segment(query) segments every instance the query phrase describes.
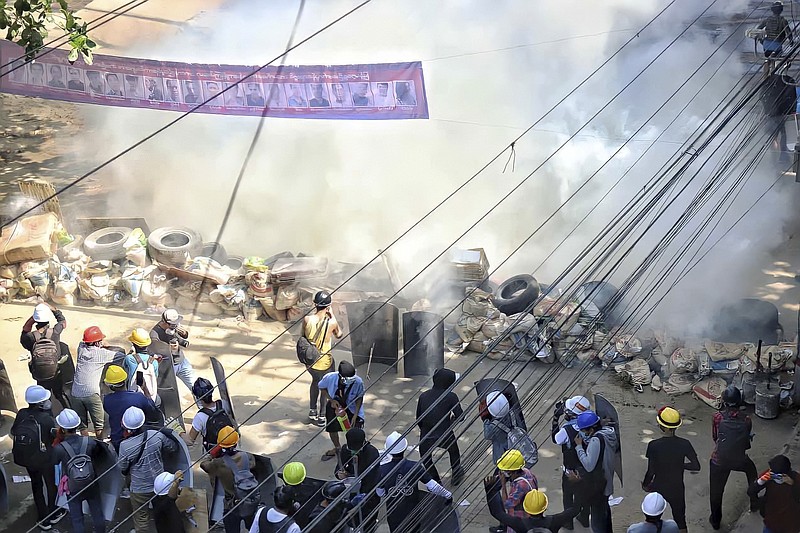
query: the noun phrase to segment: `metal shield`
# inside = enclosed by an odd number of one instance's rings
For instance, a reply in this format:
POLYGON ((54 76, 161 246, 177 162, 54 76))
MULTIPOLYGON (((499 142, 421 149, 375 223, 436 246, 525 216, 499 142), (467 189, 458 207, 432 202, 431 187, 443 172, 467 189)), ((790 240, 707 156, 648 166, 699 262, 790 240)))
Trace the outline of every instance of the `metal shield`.
POLYGON ((622 452, 621 447, 622 437, 620 433, 619 415, 614 407, 606 398, 599 394, 595 394, 595 412, 601 419, 606 418, 612 420, 617 434, 618 444, 615 461, 614 470, 618 477, 622 486, 624 486, 623 477, 622 452))
MULTIPOLYGON (((211 357, 210 359, 216 382, 218 386, 218 391, 222 401, 224 409, 231 419, 234 424, 238 426, 234 411, 233 402, 232 402, 228 391, 225 371, 223 366, 215 357, 211 357)), ((239 429, 240 435, 241 433, 241 429, 239 429)))
POLYGON ((394 365, 394 371, 397 372, 397 363, 399 351, 399 310, 389 303, 382 306, 383 302, 352 302, 346 304, 347 315, 352 349, 353 364, 357 367, 368 363, 372 353, 371 362, 390 366, 394 365))
POLYGON ((403 331, 403 361, 405 377, 418 376, 432 376, 435 370, 444 367, 444 325, 440 315, 433 313, 421 311, 404 312, 402 317, 403 331))

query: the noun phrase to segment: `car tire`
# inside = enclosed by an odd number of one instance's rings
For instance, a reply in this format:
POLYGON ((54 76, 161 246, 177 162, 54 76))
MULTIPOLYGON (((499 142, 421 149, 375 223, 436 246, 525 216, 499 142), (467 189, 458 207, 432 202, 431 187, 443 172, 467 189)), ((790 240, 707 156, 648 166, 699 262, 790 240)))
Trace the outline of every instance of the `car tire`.
POLYGON ((124 227, 108 227, 93 232, 86 237, 83 242, 83 250, 93 261, 102 260, 109 260, 114 261, 126 258, 124 244, 132 232, 132 228, 124 227))
POLYGON ((189 257, 199 256, 203 248, 202 236, 196 231, 183 227, 163 227, 155 230, 148 236, 148 251, 151 258, 160 263, 183 268, 189 257))
POLYGON ((526 311, 538 297, 540 291, 539 284, 533 276, 525 274, 511 277, 498 286, 494 294, 493 301, 498 310, 506 315, 510 315, 526 311))
POLYGON ((237 271, 243 268, 244 259, 245 258, 241 256, 231 255, 227 256, 226 260, 223 265, 233 270, 237 271))
POLYGON ((222 265, 226 263, 228 259, 228 255, 223 245, 216 242, 207 242, 203 244, 200 256, 209 258, 222 265))

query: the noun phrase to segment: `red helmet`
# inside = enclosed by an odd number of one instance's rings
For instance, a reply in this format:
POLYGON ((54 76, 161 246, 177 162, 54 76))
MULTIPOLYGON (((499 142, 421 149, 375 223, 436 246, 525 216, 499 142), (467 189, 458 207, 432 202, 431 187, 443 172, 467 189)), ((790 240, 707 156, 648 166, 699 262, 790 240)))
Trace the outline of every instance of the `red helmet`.
POLYGON ((102 340, 106 337, 102 332, 98 326, 91 326, 84 331, 83 338, 83 342, 88 343, 97 342, 102 340))

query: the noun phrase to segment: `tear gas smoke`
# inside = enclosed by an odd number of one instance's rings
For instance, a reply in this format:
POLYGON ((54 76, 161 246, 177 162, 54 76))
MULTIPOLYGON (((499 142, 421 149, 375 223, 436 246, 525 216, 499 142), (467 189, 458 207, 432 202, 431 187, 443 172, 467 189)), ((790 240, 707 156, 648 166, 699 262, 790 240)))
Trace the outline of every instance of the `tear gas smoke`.
MULTIPOLYGON (((651 0, 576 1, 568 4, 544 2, 419 1, 373 3, 290 54, 287 64, 335 64, 423 60, 431 121, 331 121, 268 119, 247 171, 222 241, 232 254, 267 255, 287 249, 361 262, 381 249, 484 164, 647 23, 668 2, 651 0)), ((483 247, 495 267, 603 163, 719 44, 733 27, 727 25, 718 40, 708 26, 748 7, 746 0, 717 2, 705 23, 696 25, 621 96, 520 189, 458 243, 462 247, 483 247)), ((193 115, 104 170, 100 179, 110 191, 109 211, 145 215, 151 227, 179 224, 197 228, 209 240, 215 239, 229 196, 258 122, 253 118, 193 115)), ((406 280, 445 247, 564 141, 655 57, 710 1, 679 0, 599 74, 515 146, 516 158, 503 173, 507 154, 402 241, 391 252, 406 280)), ((179 34, 161 42, 141 42, 125 52, 131 56, 210 63, 262 64, 284 48, 297 8, 295 1, 258 6, 243 0, 199 17, 179 34)), ((741 75, 744 67, 735 53, 677 122, 537 275, 543 282, 553 278, 700 124, 741 75)), ((709 78, 728 53, 728 47, 719 52, 688 85, 597 177, 495 276, 499 279, 532 269, 557 245, 709 78)), ((732 263, 729 255, 708 259, 682 288, 729 296, 748 287, 744 280, 782 237, 778 218, 789 211, 783 203, 761 216, 755 215, 729 239, 740 247, 732 263), (723 276, 714 261, 725 263, 723 276)), ((79 147, 92 159, 105 159, 175 117, 171 114, 152 111, 86 107, 93 142, 79 147)), ((302 38, 355 5, 356 1, 309 1, 297 34, 302 38)), ((761 190, 775 170, 771 167, 759 172, 753 188, 761 190)))

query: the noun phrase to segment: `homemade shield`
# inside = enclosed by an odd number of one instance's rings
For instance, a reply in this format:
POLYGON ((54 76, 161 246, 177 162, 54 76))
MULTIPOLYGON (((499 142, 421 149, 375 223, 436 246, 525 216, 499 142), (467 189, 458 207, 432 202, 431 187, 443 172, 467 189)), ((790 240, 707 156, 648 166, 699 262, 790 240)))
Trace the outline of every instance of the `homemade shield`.
POLYGON ((601 419, 606 418, 611 420, 616 431, 618 445, 614 467, 614 471, 617 475, 622 486, 624 486, 623 477, 622 454, 621 447, 622 437, 620 433, 619 417, 617 412, 613 405, 605 398, 599 394, 595 394, 595 412, 601 419))
MULTIPOLYGON (((212 356, 210 359, 212 367, 218 387, 218 390, 224 409, 231 419, 234 424, 238 426, 235 415, 233 405, 227 387, 226 376, 224 368, 220 362, 212 356)), ((241 427, 239 430, 241 434, 241 427)))
POLYGON ((346 304, 351 343, 353 364, 357 367, 371 362, 383 364, 389 366, 394 365, 394 371, 397 372, 396 364, 398 359, 399 347, 399 310, 389 303, 382 306, 383 302, 352 302, 346 304))
POLYGON ((209 527, 208 520, 208 507, 206 491, 202 489, 184 488, 181 491, 175 503, 183 518, 185 533, 206 533, 209 527))
POLYGON ((10 411, 16 413, 18 410, 15 402, 13 390, 6 368, 2 360, 0 358, 0 410, 10 411))
POLYGON ((190 453, 186 444, 175 430, 165 428, 160 431, 178 445, 178 452, 170 453, 162 452, 164 471, 172 473, 178 470, 184 471, 184 477, 179 486, 185 488, 189 488, 193 487, 193 475, 191 467, 192 463, 190 453))
POLYGON ((9 500, 8 479, 4 467, 0 463, 0 516, 4 516, 8 512, 9 508, 9 500))
POLYGON ((403 354, 404 376, 431 376, 435 370, 444 367, 444 324, 439 315, 433 313, 421 311, 413 311, 402 314, 403 332, 403 354))
POLYGON ((170 348, 168 344, 159 340, 153 340, 148 349, 149 354, 160 355, 162 359, 159 365, 158 386, 158 394, 161 400, 160 408, 168 420, 175 419, 181 427, 184 427, 179 394, 177 388, 177 382, 173 366, 173 362, 170 348))
POLYGON ((480 412, 486 411, 486 396, 489 392, 494 391, 502 392, 504 396, 508 399, 510 408, 517 414, 517 418, 522 428, 528 430, 524 420, 524 416, 521 407, 515 386, 507 380, 491 378, 485 378, 474 383, 477 395, 480 399, 479 408, 480 412))
POLYGON ((423 499, 423 509, 427 509, 427 515, 423 521, 421 531, 425 533, 460 533, 460 524, 457 509, 453 504, 447 504, 444 498, 428 493, 423 499))

